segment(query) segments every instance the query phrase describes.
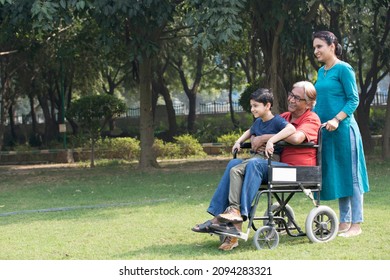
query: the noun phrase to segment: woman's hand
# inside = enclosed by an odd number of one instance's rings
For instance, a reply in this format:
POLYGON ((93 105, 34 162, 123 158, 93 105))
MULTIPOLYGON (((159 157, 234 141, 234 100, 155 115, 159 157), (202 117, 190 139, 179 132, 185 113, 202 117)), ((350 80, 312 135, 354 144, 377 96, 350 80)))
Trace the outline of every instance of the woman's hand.
POLYGON ((325 123, 322 125, 329 131, 333 131, 337 130, 339 125, 339 121, 337 119, 333 118, 334 119, 329 120, 325 123))

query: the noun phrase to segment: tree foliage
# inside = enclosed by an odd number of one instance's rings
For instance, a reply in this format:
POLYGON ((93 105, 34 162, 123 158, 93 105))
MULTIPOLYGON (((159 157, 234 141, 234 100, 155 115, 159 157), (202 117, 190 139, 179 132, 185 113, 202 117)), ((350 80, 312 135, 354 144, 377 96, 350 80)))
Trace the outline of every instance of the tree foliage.
MULTIPOLYGON (((295 81, 305 79, 314 82, 319 65, 313 56, 311 37, 313 31, 323 29, 331 30, 339 37, 345 51, 343 58, 355 68, 360 88, 360 103, 357 116, 366 144, 370 137, 368 128, 369 108, 375 94, 378 82, 389 72, 389 30, 390 22, 389 0, 364 0, 354 1, 336 0, 287 1, 277 0, 128 0, 58 0, 0 0, 0 52, 1 102, 0 145, 5 131, 5 123, 7 118, 12 129, 12 118, 19 98, 24 97, 30 100, 34 128, 36 122, 34 112, 38 105, 43 111, 45 122, 44 139, 48 142, 58 136, 58 115, 63 114, 62 101, 65 111, 72 108, 75 97, 81 97, 92 92, 111 95, 131 91, 139 95, 141 111, 141 156, 140 165, 147 168, 156 164, 156 159, 152 151, 154 136, 153 110, 157 94, 163 95, 167 105, 170 101, 170 91, 182 91, 188 88, 190 102, 194 102, 200 89, 208 87, 222 87, 231 89, 234 83, 244 83, 239 77, 245 76, 248 82, 261 80, 264 87, 271 87, 275 96, 274 112, 284 111, 286 92, 295 81), (222 58, 220 65, 225 65, 212 73, 216 57, 222 58)), ((177 130, 174 122, 170 119, 173 134, 177 130)), ((68 121, 75 130, 76 125, 70 117, 68 121)), ((195 112, 195 104, 191 109, 191 115, 195 112)), ((188 123, 194 123, 190 114, 188 123)))
POLYGON ((126 104, 115 96, 107 95, 86 95, 72 102, 72 106, 67 112, 67 118, 74 119, 89 136, 91 143, 91 167, 94 167, 94 146, 96 141, 100 136, 102 130, 107 124, 111 120, 118 117, 126 111, 126 104))

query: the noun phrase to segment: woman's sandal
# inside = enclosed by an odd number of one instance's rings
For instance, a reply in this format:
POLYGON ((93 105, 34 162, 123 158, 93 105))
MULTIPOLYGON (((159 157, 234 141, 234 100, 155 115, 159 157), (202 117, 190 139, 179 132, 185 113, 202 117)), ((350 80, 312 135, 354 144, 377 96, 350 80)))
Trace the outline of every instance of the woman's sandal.
POLYGON ((191 230, 195 232, 202 233, 212 233, 215 231, 209 227, 212 225, 211 219, 207 221, 201 224, 198 224, 194 227, 191 230))

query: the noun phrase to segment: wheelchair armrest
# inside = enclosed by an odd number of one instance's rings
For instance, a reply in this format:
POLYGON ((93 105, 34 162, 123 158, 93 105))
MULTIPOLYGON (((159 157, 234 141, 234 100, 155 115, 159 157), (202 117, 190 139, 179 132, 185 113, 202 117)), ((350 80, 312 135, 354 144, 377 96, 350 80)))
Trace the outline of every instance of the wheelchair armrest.
POLYGON ((285 141, 280 141, 274 144, 277 146, 282 147, 286 147, 290 146, 304 148, 315 148, 319 146, 312 142, 306 142, 299 144, 291 144, 285 141))
MULTIPOLYGON (((319 145, 312 142, 306 142, 299 144, 291 144, 285 141, 280 141, 276 143, 275 142, 275 146, 282 147, 287 147, 291 146, 301 148, 317 148, 318 146, 319 145)), ((251 147, 251 143, 249 142, 245 142, 240 144, 241 149, 250 149, 251 147)), ((233 153, 233 158, 236 158, 237 156, 238 150, 236 149, 233 153)))
POLYGON ((251 143, 249 142, 243 142, 245 143, 241 143, 240 147, 244 149, 248 149, 249 148, 250 150, 251 146, 251 143))

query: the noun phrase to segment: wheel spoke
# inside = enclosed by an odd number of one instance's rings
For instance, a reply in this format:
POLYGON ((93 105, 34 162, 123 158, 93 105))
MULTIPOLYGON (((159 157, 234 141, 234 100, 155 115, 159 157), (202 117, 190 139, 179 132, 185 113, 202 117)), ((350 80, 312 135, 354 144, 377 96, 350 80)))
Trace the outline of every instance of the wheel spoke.
POLYGON ((327 213, 319 213, 314 222, 315 222, 315 228, 313 231, 316 236, 321 240, 325 240, 329 238, 329 234, 331 234, 331 230, 332 226, 333 225, 332 220, 327 213))

